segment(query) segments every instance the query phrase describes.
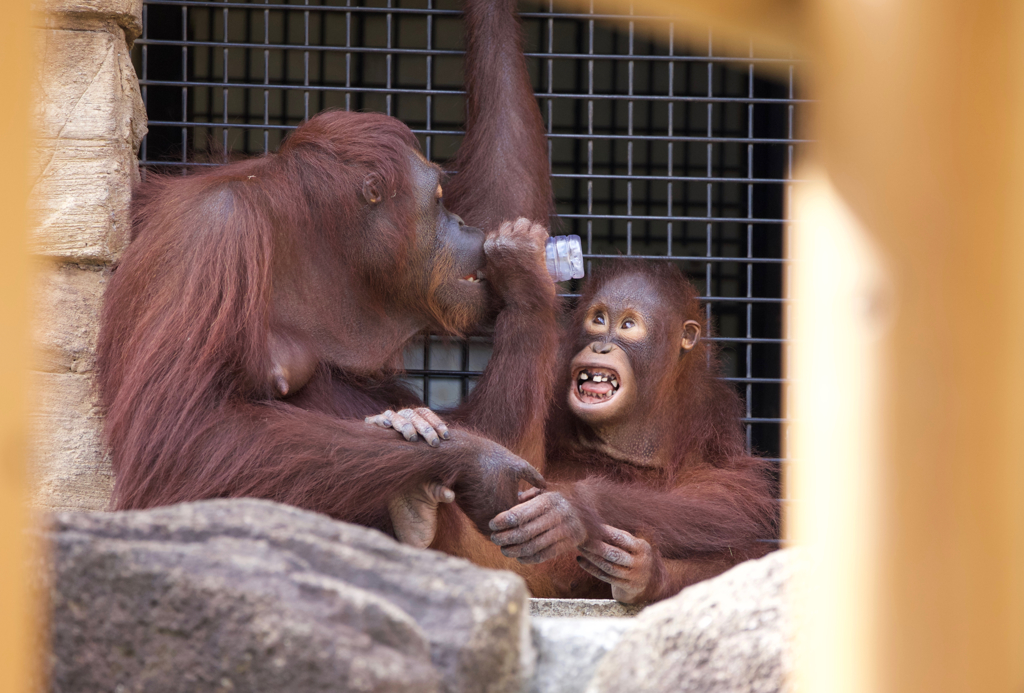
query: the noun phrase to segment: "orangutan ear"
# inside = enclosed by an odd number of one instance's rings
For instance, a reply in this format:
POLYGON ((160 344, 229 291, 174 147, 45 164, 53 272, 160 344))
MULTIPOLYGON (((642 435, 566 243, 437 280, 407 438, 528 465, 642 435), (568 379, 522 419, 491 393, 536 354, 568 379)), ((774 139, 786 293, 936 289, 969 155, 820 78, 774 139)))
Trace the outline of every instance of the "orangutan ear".
POLYGON ((681 342, 681 348, 687 351, 696 346, 700 339, 701 333, 701 328, 699 322, 692 320, 684 322, 683 329, 683 334, 681 342))
POLYGON ((362 192, 363 196, 368 204, 375 205, 381 202, 383 198, 382 192, 383 188, 383 182, 380 176, 376 173, 370 173, 364 178, 362 192))

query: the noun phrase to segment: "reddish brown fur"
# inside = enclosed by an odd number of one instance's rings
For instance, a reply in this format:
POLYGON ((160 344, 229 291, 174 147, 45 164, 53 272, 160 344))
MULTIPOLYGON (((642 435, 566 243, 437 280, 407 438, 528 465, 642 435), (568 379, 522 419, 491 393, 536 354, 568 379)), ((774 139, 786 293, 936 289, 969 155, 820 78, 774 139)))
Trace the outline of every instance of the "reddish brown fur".
MULTIPOLYGON (((416 254, 408 157, 416 142, 406 126, 381 114, 335 112, 321 114, 297 130, 275 155, 234 163, 189 178, 151 176, 133 198, 133 241, 112 278, 103 312, 99 351, 99 378, 116 480, 115 508, 130 509, 212 497, 258 496, 317 510, 341 519, 389 530, 386 498, 413 484, 436 478, 456 489, 461 507, 478 527, 514 500, 518 472, 507 451, 462 430, 437 450, 362 424, 364 416, 419 403, 393 374, 406 339, 424 326, 459 332, 469 326, 459 306, 436 307, 433 293, 409 291, 417 275, 446 268, 443 251, 433 266, 416 254), (277 400, 266 375, 272 363, 267 344, 272 332, 315 363, 311 380, 293 397, 277 400), (369 172, 378 174, 385 202, 367 206, 358 193, 369 172), (316 316, 295 332, 291 307, 316 316)), ((506 358, 528 369, 537 352, 504 348, 506 358)), ((507 295, 504 315, 517 309, 507 295)), ((545 308, 553 314, 553 296, 545 308)), ((501 366, 518 372, 513 362, 501 366)))
POLYGON ((466 39, 465 77, 467 95, 466 137, 452 166, 458 173, 447 187, 450 204, 469 224, 489 229, 504 221, 522 216, 547 225, 554 210, 544 125, 530 82, 522 49, 522 31, 515 13, 516 0, 467 0, 465 11, 466 39))
MULTIPOLYGON (((673 466, 659 473, 632 467, 574 445, 578 435, 587 435, 566 413, 563 401, 568 384, 569 340, 555 387, 549 361, 538 359, 522 372, 503 349, 552 353, 555 346, 536 343, 551 334, 548 324, 509 313, 500 318, 495 332, 506 338, 496 345, 491 368, 466 405, 454 414, 539 466, 546 457, 549 478, 558 479, 593 534, 605 522, 649 538, 669 560, 672 574, 665 579, 675 589, 718 573, 744 558, 760 555, 771 547, 760 540, 775 536, 776 514, 766 462, 745 454, 740 401, 730 386, 716 377, 718 366, 711 341, 702 341, 687 358, 682 372, 657 389, 657 397, 675 413, 671 419, 648 423, 674 432, 671 439, 673 466), (550 419, 541 412, 554 401, 550 419), (514 385, 533 382, 533 388, 514 385)), ((454 209, 471 222, 485 227, 521 214, 539 220, 550 214, 552 200, 543 125, 526 72, 513 1, 467 2, 467 138, 454 167, 460 172, 446 188, 454 209), (501 39, 514 34, 519 45, 501 39)), ((529 567, 504 556, 480 534, 467 531, 469 524, 456 507, 440 506, 438 536, 432 546, 488 566, 515 570, 524 576, 536 596, 609 596, 609 587, 580 570, 571 558, 529 567)), ((605 271, 604 282, 624 272, 645 272, 663 289, 665 303, 707 328, 693 288, 674 268, 653 268, 622 262, 605 271)), ((598 290, 601 281, 590 281, 581 306, 598 290)))
MULTIPOLYGON (((745 453, 741 399, 721 377, 714 343, 704 338, 674 365, 678 344, 657 344, 651 351, 661 362, 643 364, 644 355, 629 354, 639 382, 652 406, 634 415, 635 426, 659 426, 669 432, 670 462, 665 469, 648 469, 632 466, 579 444, 593 433, 570 412, 564 398, 571 385, 570 360, 591 338, 579 334, 585 312, 602 286, 617 277, 638 273, 650 280, 661 297, 665 322, 698 321, 705 336, 710 334, 695 289, 673 265, 642 264, 619 261, 588 280, 563 346, 552 421, 549 425, 547 463, 543 470, 552 488, 560 491, 570 500, 592 537, 602 536, 601 524, 611 525, 647 539, 667 562, 667 594, 719 573, 741 561, 768 553, 777 534, 778 510, 774 497, 770 462, 745 453)), ((539 566, 553 581, 555 593, 563 597, 610 597, 610 587, 580 569, 570 555, 539 566)))
MULTIPOLYGON (((469 223, 489 230, 503 221, 523 216, 547 225, 553 206, 547 148, 542 119, 531 87, 522 50, 522 33, 515 12, 515 0, 467 0, 465 11, 467 53, 465 58, 467 101, 466 137, 451 168, 458 172, 444 189, 449 205, 469 223)), ((533 282, 522 282, 518 291, 504 286, 500 292, 523 309, 501 312, 495 323, 493 352, 487 370, 464 405, 447 417, 468 426, 500 443, 536 466, 543 464, 546 412, 552 397, 555 374, 553 356, 557 351, 557 329, 552 292, 535 289, 550 289, 550 278, 538 275, 533 282)), ((443 505, 439 511, 439 529, 433 548, 466 557, 481 565, 525 572, 526 568, 504 556, 480 534, 475 533, 459 507, 443 505)), ((543 590, 544 576, 532 576, 531 589, 543 590)), ((489 277, 490 281, 501 283, 503 277, 489 277)))

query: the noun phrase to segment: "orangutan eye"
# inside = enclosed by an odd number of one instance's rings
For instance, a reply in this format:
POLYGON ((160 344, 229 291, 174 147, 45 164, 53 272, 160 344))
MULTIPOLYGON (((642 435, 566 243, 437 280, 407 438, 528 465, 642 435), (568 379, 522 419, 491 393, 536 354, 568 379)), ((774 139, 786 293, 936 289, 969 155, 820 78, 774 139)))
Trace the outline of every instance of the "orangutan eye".
POLYGON ((635 322, 631 319, 627 319, 622 322, 621 329, 630 329, 635 327, 635 322))
POLYGON ((593 318, 593 323, 597 325, 602 325, 602 326, 606 324, 605 318, 602 314, 598 314, 593 318))

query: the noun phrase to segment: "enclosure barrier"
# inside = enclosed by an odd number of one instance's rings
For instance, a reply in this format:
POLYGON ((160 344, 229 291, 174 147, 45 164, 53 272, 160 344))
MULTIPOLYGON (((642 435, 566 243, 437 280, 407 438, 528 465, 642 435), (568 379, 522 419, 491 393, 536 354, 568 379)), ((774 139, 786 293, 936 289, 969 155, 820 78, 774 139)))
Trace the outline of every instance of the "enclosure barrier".
MULTIPOLYGON (((811 95, 817 103, 810 134, 818 143, 813 184, 795 199, 793 310, 794 345, 790 357, 794 422, 788 536, 811 547, 811 570, 799 596, 804 612, 798 666, 803 690, 837 692, 1018 692, 1024 689, 1024 465, 1020 440, 1024 415, 1024 366, 1020 355, 1024 330, 1024 57, 1024 7, 1019 2, 890 1, 679 2, 679 10, 713 18, 734 37, 773 28, 751 23, 769 4, 794 23, 774 28, 775 41, 793 44, 813 65, 811 95)), ((634 6, 655 11, 665 4, 640 0, 634 6)))
POLYGON ((4 4, 5 31, 0 44, 0 91, 4 96, 4 105, 0 112, 0 130, 4 135, 3 164, 0 168, 0 253, 5 261, 0 277, 0 323, 3 327, 3 337, 0 341, 0 381, 4 384, 5 394, 0 403, 0 581, 0 690, 21 692, 29 690, 38 643, 37 636, 39 625, 29 591, 29 547, 25 531, 28 524, 26 459, 27 417, 30 405, 28 367, 30 359, 29 328, 29 298, 30 276, 27 247, 29 220, 26 202, 29 188, 30 126, 33 51, 29 0, 15 0, 4 4))
MULTIPOLYGON (((925 1, 776 2, 784 22, 758 26, 782 44, 792 44, 812 61, 818 169, 807 169, 812 183, 797 201, 793 300, 797 341, 792 357, 796 415, 791 536, 816 548, 804 603, 809 607, 801 669, 806 691, 974 691, 1019 693, 1024 687, 1024 479, 1019 440, 1024 411, 1024 368, 1020 356, 1024 310, 1024 207, 1018 201, 1024 186, 1024 9, 1016 2, 925 1)), ((27 596, 27 571, 9 568, 24 565, 24 450, 28 355, 26 216, 30 51, 28 1, 7 3, 7 35, 0 45, 0 85, 4 90, 3 240, 6 259, 0 305, 5 328, 0 364, 7 389, 1 420, 0 533, 5 569, 0 572, 0 671, 9 690, 27 690, 33 627, 27 596)), ((678 3, 679 10, 696 7, 708 18, 723 11, 721 29, 740 36, 765 3, 735 1, 678 3)), ((637 11, 664 12, 667 4, 636 1, 637 11)))

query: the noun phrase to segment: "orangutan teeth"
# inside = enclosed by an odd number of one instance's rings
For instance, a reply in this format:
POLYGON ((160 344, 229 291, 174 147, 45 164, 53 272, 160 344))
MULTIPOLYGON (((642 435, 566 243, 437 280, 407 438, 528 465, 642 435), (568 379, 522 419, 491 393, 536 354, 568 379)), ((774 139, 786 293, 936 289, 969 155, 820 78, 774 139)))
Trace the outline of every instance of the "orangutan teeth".
POLYGON ((617 376, 614 372, 600 371, 595 372, 590 370, 585 369, 580 371, 577 377, 576 385, 577 391, 581 398, 585 398, 590 401, 598 401, 607 400, 616 394, 619 388, 619 383, 617 376), (584 384, 588 382, 595 384, 610 383, 611 389, 606 392, 596 392, 589 389, 584 389, 584 384))

